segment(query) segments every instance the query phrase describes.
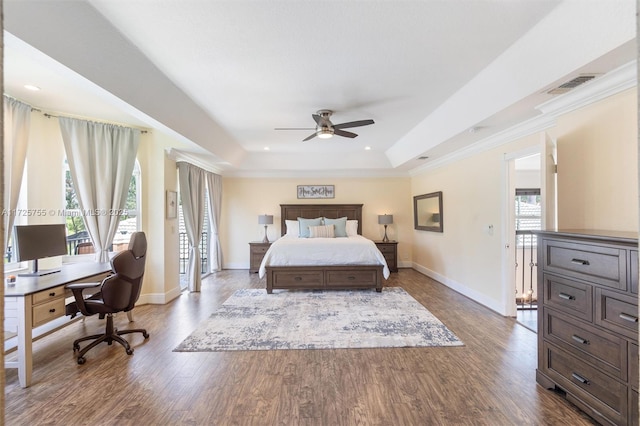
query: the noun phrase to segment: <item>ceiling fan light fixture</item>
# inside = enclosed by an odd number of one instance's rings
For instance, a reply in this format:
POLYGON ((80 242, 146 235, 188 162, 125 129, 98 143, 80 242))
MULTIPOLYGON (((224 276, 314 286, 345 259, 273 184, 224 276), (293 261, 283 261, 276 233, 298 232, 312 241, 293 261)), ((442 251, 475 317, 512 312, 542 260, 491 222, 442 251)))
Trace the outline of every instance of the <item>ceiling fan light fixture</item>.
POLYGON ((332 137, 334 133, 334 129, 327 127, 323 127, 317 130, 317 137, 323 139, 327 139, 332 137))

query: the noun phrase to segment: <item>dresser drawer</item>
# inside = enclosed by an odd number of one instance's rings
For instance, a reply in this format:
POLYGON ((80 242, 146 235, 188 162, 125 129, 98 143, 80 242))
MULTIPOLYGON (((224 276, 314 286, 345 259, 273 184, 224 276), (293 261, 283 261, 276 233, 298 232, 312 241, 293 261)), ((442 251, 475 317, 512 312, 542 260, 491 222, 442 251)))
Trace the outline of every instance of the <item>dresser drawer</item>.
POLYGON ((543 268, 548 271, 586 280, 626 291, 627 279, 627 251, 622 249, 596 245, 572 243, 547 239, 543 240, 544 260, 543 268))
POLYGON ((390 254, 395 254, 396 249, 394 245, 390 245, 378 244, 377 246, 381 253, 385 254, 383 255, 390 254))
POLYGON ((33 327, 41 325, 56 318, 64 316, 65 310, 65 298, 58 298, 45 303, 43 303, 33 307, 33 327))
POLYGON ((544 274, 544 302, 546 306, 549 306, 590 322, 593 318, 592 302, 593 298, 592 286, 587 284, 582 283, 549 274, 544 274))
POLYGON ((551 378, 565 391, 579 401, 585 404, 619 424, 625 423, 627 416, 628 393, 626 384, 622 383, 566 352, 544 341, 543 360, 545 373, 551 378))
POLYGON ((45 291, 41 291, 33 294, 32 300, 33 306, 43 302, 57 298, 62 298, 65 294, 65 285, 59 286, 45 291))
POLYGON ((251 246, 251 254, 253 254, 263 256, 268 251, 269 247, 270 246, 262 245, 257 245, 255 246, 251 246))
POLYGON ((298 272, 294 271, 273 271, 273 288, 309 288, 318 289, 323 287, 323 272, 319 270, 317 271, 302 271, 298 272))
POLYGON ((637 298, 598 288, 596 291, 596 314, 595 323, 603 327, 637 341, 638 337, 638 311, 637 298))
POLYGON ((377 282, 376 279, 376 270, 367 271, 357 270, 352 271, 348 270, 335 270, 337 271, 328 270, 326 273, 326 285, 328 288, 333 287, 351 287, 355 288, 360 287, 375 287, 377 282))
POLYGON ((570 318, 563 314, 545 308, 543 312, 544 337, 576 356, 583 358, 604 371, 622 380, 627 381, 627 340, 616 336, 575 319, 570 318))

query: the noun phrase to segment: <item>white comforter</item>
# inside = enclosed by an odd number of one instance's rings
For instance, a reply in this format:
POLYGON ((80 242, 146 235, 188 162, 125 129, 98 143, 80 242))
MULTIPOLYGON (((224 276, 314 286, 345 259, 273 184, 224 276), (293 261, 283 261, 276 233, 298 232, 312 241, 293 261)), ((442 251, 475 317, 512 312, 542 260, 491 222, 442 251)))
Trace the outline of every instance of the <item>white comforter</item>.
POLYGON ((373 241, 359 235, 349 237, 335 238, 301 238, 284 236, 273 243, 265 255, 259 269, 259 278, 265 277, 266 272, 266 266, 300 266, 331 265, 347 265, 351 264, 368 265, 380 264, 384 266, 383 275, 386 280, 390 273, 385 259, 373 241))

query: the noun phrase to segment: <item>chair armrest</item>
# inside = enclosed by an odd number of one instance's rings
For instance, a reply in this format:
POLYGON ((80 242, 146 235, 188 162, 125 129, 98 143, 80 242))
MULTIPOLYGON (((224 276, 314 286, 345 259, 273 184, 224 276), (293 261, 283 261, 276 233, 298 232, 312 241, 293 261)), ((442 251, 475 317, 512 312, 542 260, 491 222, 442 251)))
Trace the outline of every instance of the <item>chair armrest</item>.
MULTIPOLYGON (((70 289, 73 294, 77 308, 84 316, 89 314, 86 309, 85 304, 83 293, 84 290, 89 289, 99 290, 102 284, 101 282, 95 282, 91 283, 75 283, 66 285, 65 288, 70 289)), ((75 308, 72 314, 72 319, 75 315, 75 308)))
POLYGON ((68 289, 73 290, 78 289, 82 290, 90 288, 95 288, 100 287, 101 283, 102 282, 93 282, 91 283, 79 283, 67 284, 65 287, 68 289))

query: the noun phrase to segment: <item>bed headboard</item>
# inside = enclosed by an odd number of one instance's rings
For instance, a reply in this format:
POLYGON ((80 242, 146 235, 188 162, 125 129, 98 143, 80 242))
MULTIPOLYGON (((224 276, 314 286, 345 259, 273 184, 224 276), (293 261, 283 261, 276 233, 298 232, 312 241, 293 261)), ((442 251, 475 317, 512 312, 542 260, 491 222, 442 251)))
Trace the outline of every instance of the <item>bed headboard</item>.
POLYGON ((286 235, 286 227, 285 220, 297 220, 298 217, 309 218, 325 217, 334 219, 343 217, 347 217, 350 220, 358 220, 358 234, 362 235, 362 208, 363 204, 281 204, 281 235, 286 235))

